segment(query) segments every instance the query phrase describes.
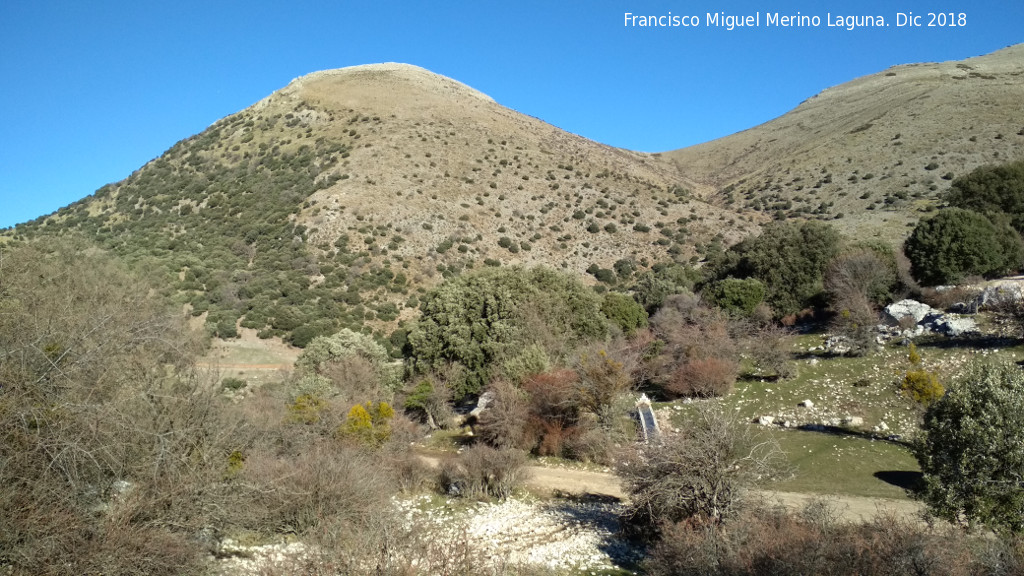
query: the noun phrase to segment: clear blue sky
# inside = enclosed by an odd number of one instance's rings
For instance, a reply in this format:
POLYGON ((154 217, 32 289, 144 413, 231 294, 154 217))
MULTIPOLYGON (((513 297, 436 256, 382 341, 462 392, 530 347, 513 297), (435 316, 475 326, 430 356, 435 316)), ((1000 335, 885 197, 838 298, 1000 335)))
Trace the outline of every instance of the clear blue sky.
POLYGON ((0 110, 0 228, 37 217, 90 194, 103 184, 120 180, 174 144, 286 85, 292 78, 317 70, 384 61, 408 62, 450 76, 488 94, 504 105, 599 142, 644 151, 675 149, 724 136, 779 116, 822 89, 901 63, 958 59, 984 54, 1024 40, 1024 1, 1004 0, 923 2, 919 0, 826 2, 783 0, 574 1, 356 2, 179 0, 175 2, 6 0, 0 3, 0 110), (896 11, 923 15, 937 8, 968 15, 966 28, 895 27, 896 11), (625 12, 647 15, 697 15, 702 27, 624 27, 625 12), (850 30, 827 26, 826 13, 884 15, 891 26, 850 30), (821 27, 766 28, 763 12, 797 13, 820 16, 821 27), (762 28, 708 28, 707 12, 743 15, 762 12, 762 28))

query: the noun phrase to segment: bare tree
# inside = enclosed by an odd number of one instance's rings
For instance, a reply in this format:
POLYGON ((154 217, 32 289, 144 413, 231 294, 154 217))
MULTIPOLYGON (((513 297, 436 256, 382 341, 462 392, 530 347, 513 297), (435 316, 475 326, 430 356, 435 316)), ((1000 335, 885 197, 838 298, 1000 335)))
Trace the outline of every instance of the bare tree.
POLYGON ((631 525, 641 528, 658 530, 660 525, 689 519, 701 523, 717 523, 734 514, 744 498, 746 491, 755 480, 769 476, 777 469, 781 459, 781 450, 771 437, 760 434, 733 413, 705 405, 698 409, 691 420, 677 434, 664 436, 663 441, 645 446, 617 467, 630 501, 626 518, 631 525))

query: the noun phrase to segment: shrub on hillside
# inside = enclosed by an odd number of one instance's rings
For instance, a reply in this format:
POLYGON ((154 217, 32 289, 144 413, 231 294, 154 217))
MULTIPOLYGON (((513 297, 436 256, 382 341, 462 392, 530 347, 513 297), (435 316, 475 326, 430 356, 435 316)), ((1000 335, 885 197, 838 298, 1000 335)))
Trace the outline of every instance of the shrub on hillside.
POLYGON ((766 289, 766 301, 779 316, 792 314, 813 304, 822 293, 825 268, 839 251, 839 235, 831 225, 815 221, 798 222, 786 221, 776 221, 765 225, 760 236, 748 238, 729 248, 722 258, 711 266, 716 278, 754 278, 763 283, 766 289))
POLYGON ((295 362, 296 370, 301 373, 318 374, 331 380, 334 384, 336 393, 340 392, 350 395, 364 395, 375 396, 393 393, 400 384, 400 368, 392 365, 390 356, 385 348, 370 336, 347 329, 342 330, 330 336, 318 336, 311 341, 295 362), (364 394, 353 394, 360 391, 364 394))
POLYGON ((733 413, 702 406, 682 427, 678 434, 667 435, 662 442, 647 444, 615 467, 629 498, 625 518, 626 522, 646 537, 656 535, 661 527, 677 522, 691 521, 698 525, 709 523, 716 524, 736 514, 740 505, 753 481, 771 475, 780 461, 781 453, 773 440, 761 436, 733 413))
POLYGON ((845 250, 829 263, 824 276, 824 287, 834 310, 849 308, 851 302, 866 301, 875 306, 882 306, 890 302, 894 294, 900 291, 901 284, 896 256, 891 247, 887 245, 871 244, 859 244, 845 250))
POLYGON ((1017 543, 992 541, 983 543, 946 530, 933 530, 917 522, 882 513, 865 523, 840 522, 833 510, 795 512, 779 507, 758 507, 743 511, 741 515, 726 521, 724 526, 703 526, 687 521, 664 526, 660 539, 643 562, 644 573, 653 576, 760 576, 766 574, 781 576, 827 575, 902 576, 910 574, 944 576, 973 576, 983 574, 1020 574, 1022 555, 1017 543))
POLYGON ((629 335, 635 332, 637 328, 643 327, 647 325, 648 316, 646 310, 634 299, 624 294, 616 292, 609 292, 604 295, 601 305, 601 310, 607 318, 617 325, 625 334, 629 335))
POLYGON ((549 341, 555 346, 565 346, 603 336, 607 333, 607 321, 601 312, 599 299, 594 292, 569 275, 544 268, 501 267, 475 270, 445 282, 422 299, 420 306, 422 315, 409 332, 410 367, 415 374, 439 370, 449 363, 456 363, 465 368, 461 378, 451 384, 456 398, 478 393, 493 374, 495 360, 513 357, 532 343, 542 343, 547 350, 549 341))
POLYGON ((924 475, 924 487, 919 495, 933 515, 956 524, 985 526, 999 532, 1024 533, 1024 518, 1020 514, 1024 501, 1021 479, 1024 475, 1024 373, 1018 365, 1008 363, 974 362, 926 412, 922 426, 923 437, 914 450, 924 475))
POLYGON ((931 405, 944 395, 945 391, 936 374, 920 369, 916 370, 908 370, 905 375, 901 384, 901 389, 904 395, 919 404, 926 407, 931 405))
POLYGON ((915 279, 925 285, 954 284, 971 275, 992 277, 1020 268, 1024 251, 1024 246, 1018 233, 1007 224, 998 226, 982 214, 956 208, 948 208, 940 211, 932 217, 919 221, 904 245, 904 251, 911 264, 911 272, 915 279))
POLYGON ((702 295, 709 303, 716 306, 729 313, 747 316, 751 315, 757 306, 762 303, 765 297, 765 286, 759 280, 752 278, 743 279, 727 278, 716 282, 705 288, 702 295))
POLYGON ((713 358, 698 358, 690 360, 678 367, 663 387, 673 395, 680 396, 705 398, 725 396, 731 392, 738 374, 738 364, 730 359, 713 358))
POLYGON ((1009 216, 1012 225, 1019 233, 1024 234, 1024 160, 999 165, 980 166, 968 174, 955 179, 945 197, 946 202, 951 206, 986 214, 1004 214, 1009 216))
POLYGON ((200 346, 179 312, 157 298, 154 288, 129 274, 100 251, 75 242, 65 240, 4 248, 0 277, 0 449, 0 563, 13 574, 108 573, 184 574, 201 572, 207 549, 194 537, 202 527, 223 523, 233 493, 225 479, 235 462, 229 456, 249 441, 244 422, 228 414, 217 383, 200 378, 192 367, 200 346))
POLYGON ((639 275, 632 289, 634 296, 638 303, 646 309, 649 314, 653 314, 660 308, 667 297, 674 294, 690 292, 699 276, 697 271, 679 264, 659 264, 652 267, 652 269, 639 275))
POLYGON ((459 456, 446 459, 442 462, 438 478, 439 487, 443 493, 469 498, 491 498, 506 499, 526 480, 525 453, 514 450, 500 450, 481 444, 477 444, 467 449, 459 456))

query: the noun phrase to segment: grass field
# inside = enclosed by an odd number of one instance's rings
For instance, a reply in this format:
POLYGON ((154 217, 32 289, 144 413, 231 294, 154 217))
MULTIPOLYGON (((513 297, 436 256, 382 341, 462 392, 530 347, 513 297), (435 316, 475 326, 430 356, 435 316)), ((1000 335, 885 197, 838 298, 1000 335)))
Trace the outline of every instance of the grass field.
MULTIPOLYGON (((761 416, 773 416, 776 422, 789 421, 795 427, 807 424, 826 424, 824 430, 789 429, 776 425, 760 428, 775 438, 786 455, 791 475, 764 487, 774 490, 832 495, 904 498, 919 475, 919 467, 908 446, 917 432, 924 409, 902 395, 899 384, 910 365, 906 346, 892 344, 867 357, 853 358, 830 355, 819 349, 823 339, 821 333, 798 336, 794 345, 796 373, 792 378, 779 381, 748 379, 739 381, 732 394, 716 401, 727 411, 734 411, 744 420, 752 422, 761 416), (859 416, 864 422, 858 426, 843 425, 842 419, 859 416), (813 402, 813 408, 799 406, 806 400, 813 402)), ((917 341, 923 368, 938 374, 941 382, 950 383, 973 358, 993 357, 1016 362, 1024 358, 1024 347, 1019 340, 990 338, 954 340, 938 337, 917 341)), ((677 401, 669 403, 656 403, 659 415, 672 427, 682 426, 696 404, 677 401)))

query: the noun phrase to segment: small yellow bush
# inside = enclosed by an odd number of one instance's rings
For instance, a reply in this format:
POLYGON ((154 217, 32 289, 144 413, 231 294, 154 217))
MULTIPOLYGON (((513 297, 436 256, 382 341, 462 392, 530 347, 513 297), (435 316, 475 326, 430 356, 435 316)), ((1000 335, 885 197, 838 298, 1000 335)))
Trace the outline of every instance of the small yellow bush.
POLYGON ((384 442, 389 438, 391 430, 391 420, 395 414, 393 409, 387 402, 378 402, 375 406, 372 402, 368 402, 364 405, 356 404, 350 409, 345 422, 338 431, 340 436, 358 439, 360 442, 380 444, 384 442))
POLYGON ((317 395, 311 394, 304 394, 297 397, 288 407, 289 417, 289 421, 304 424, 313 424, 319 422, 321 411, 325 408, 326 404, 323 399, 317 395))
POLYGON ((945 390, 935 374, 924 370, 908 370, 904 378, 901 387, 904 394, 916 402, 924 406, 929 406, 945 394, 945 390))
POLYGON ((912 366, 920 366, 922 359, 916 348, 915 344, 911 342, 909 346, 908 360, 912 366))

